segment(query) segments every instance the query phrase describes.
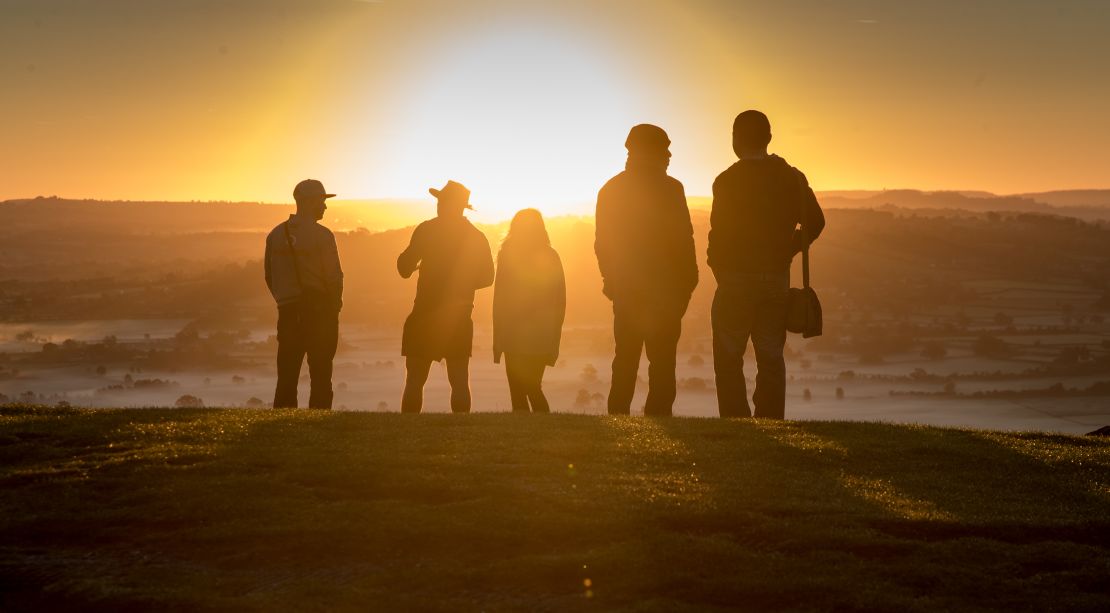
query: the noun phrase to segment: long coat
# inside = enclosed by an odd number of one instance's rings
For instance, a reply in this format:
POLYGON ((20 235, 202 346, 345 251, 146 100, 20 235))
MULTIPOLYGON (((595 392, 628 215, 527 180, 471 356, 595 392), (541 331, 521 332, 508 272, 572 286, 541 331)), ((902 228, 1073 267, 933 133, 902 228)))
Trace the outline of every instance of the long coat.
POLYGON ((503 353, 541 357, 546 364, 553 366, 558 358, 562 327, 565 315, 566 295, 564 271, 558 253, 548 245, 536 247, 519 247, 507 246, 499 252, 494 291, 493 313, 494 327, 493 349, 495 362, 499 362, 503 353))

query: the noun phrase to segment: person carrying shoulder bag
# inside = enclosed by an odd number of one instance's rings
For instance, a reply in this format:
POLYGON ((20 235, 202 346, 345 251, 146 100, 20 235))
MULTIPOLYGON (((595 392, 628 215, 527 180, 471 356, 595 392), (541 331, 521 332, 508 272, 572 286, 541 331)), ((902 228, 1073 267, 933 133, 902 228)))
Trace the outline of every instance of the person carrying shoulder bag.
POLYGON ((278 308, 277 338, 278 342, 277 365, 278 374, 273 406, 277 408, 296 408, 298 404, 297 389, 301 366, 307 355, 310 378, 309 408, 330 409, 333 401, 332 368, 338 342, 338 314, 342 306, 343 276, 334 235, 329 229, 317 223, 326 211, 326 199, 335 196, 326 192, 320 181, 309 179, 299 183, 294 190, 297 211, 267 235, 264 260, 265 280, 278 308))
MULTIPOLYGON (((766 152, 771 139, 770 121, 760 111, 748 110, 737 116, 733 128, 733 147, 740 160, 720 174, 714 183, 707 261, 719 285, 712 306, 714 369, 720 415, 724 417, 751 417, 743 369, 743 356, 750 338, 757 361, 756 388, 752 397, 755 417, 782 419, 785 414, 785 392, 786 376, 784 351, 789 309, 808 304, 812 290, 791 291, 789 279, 792 257, 806 249, 821 233, 825 225, 824 215, 804 175, 780 157, 766 152)), ((808 325, 805 331, 812 335, 815 329, 808 325)))

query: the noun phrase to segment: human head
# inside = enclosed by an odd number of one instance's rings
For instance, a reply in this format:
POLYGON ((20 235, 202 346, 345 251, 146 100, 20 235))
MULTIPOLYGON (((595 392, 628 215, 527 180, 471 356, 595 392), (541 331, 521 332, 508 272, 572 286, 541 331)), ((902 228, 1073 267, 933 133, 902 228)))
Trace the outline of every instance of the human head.
POLYGON ((440 216, 461 216, 466 209, 474 209, 469 203, 470 190, 461 184, 450 179, 442 189, 430 188, 428 192, 437 198, 437 214, 440 216))
POLYGON ((765 154, 767 146, 772 138, 770 123, 766 115, 756 110, 746 110, 736 117, 733 127, 733 150, 740 158, 755 154, 765 154))
POLYGON ((665 131, 660 127, 650 124, 638 124, 631 129, 626 140, 625 145, 629 153, 629 157, 636 157, 658 161, 665 167, 669 162, 671 155, 669 148, 671 142, 665 131))
POLYGON ((305 215, 317 220, 322 219, 326 207, 325 200, 336 195, 327 193, 321 182, 314 179, 306 179, 296 185, 293 192, 298 215, 305 215))
POLYGON ((550 245, 550 241, 541 212, 534 208, 528 208, 518 211, 512 218, 504 244, 510 243, 529 246, 544 245, 550 245))

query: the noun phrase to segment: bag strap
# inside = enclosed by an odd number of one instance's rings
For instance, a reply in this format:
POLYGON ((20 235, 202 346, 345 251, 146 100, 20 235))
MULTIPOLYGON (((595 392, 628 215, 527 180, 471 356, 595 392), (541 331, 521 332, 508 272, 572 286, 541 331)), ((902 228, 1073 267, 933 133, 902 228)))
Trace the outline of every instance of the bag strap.
POLYGON ((303 295, 304 290, 299 270, 298 260, 296 252, 289 228, 289 221, 287 220, 283 225, 284 234, 292 256, 293 262, 293 266, 298 288, 303 295))
MULTIPOLYGON (((803 242, 802 255, 802 262, 803 288, 810 288, 809 233, 806 212, 806 200, 804 197, 804 191, 800 200, 800 216, 801 234, 803 242)), ((800 179, 798 182, 801 193, 802 188, 800 179)))

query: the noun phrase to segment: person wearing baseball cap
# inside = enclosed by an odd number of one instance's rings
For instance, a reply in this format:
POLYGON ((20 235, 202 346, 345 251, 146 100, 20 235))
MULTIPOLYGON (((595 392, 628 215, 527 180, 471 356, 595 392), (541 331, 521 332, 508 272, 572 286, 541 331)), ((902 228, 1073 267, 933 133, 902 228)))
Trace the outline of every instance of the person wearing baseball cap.
POLYGON ((681 322, 698 279, 691 220, 682 183, 666 174, 670 158, 670 140, 664 130, 652 124, 640 124, 631 129, 625 142, 628 154, 625 170, 608 181, 598 194, 595 221, 595 251, 603 281, 603 293, 613 302, 615 347, 608 407, 609 414, 629 414, 634 393, 641 354, 645 349, 649 360, 649 389, 643 413, 650 416, 670 416, 676 395, 676 358, 681 322))
POLYGON ((414 230, 409 244, 396 260, 399 274, 406 279, 419 269, 414 307, 403 325, 402 354, 406 359, 406 378, 401 404, 402 413, 418 413, 422 410, 423 390, 433 361, 445 360, 451 391, 450 406, 454 413, 468 413, 471 407, 468 370, 473 338, 472 314, 475 290, 491 286, 494 280, 494 266, 488 239, 465 218, 464 211, 474 208, 469 204, 470 190, 458 182, 448 181, 443 188, 428 190, 437 200, 437 216, 418 225, 414 230))
POLYGON ((338 343, 338 314, 342 305, 343 277, 335 237, 331 231, 318 223, 327 209, 325 199, 333 197, 317 179, 307 179, 297 184, 293 191, 297 211, 267 235, 264 260, 265 280, 278 308, 277 337, 278 342, 277 363, 278 374, 273 407, 278 408, 296 408, 298 380, 302 364, 307 355, 310 378, 309 408, 330 409, 332 404, 332 364, 338 343))

